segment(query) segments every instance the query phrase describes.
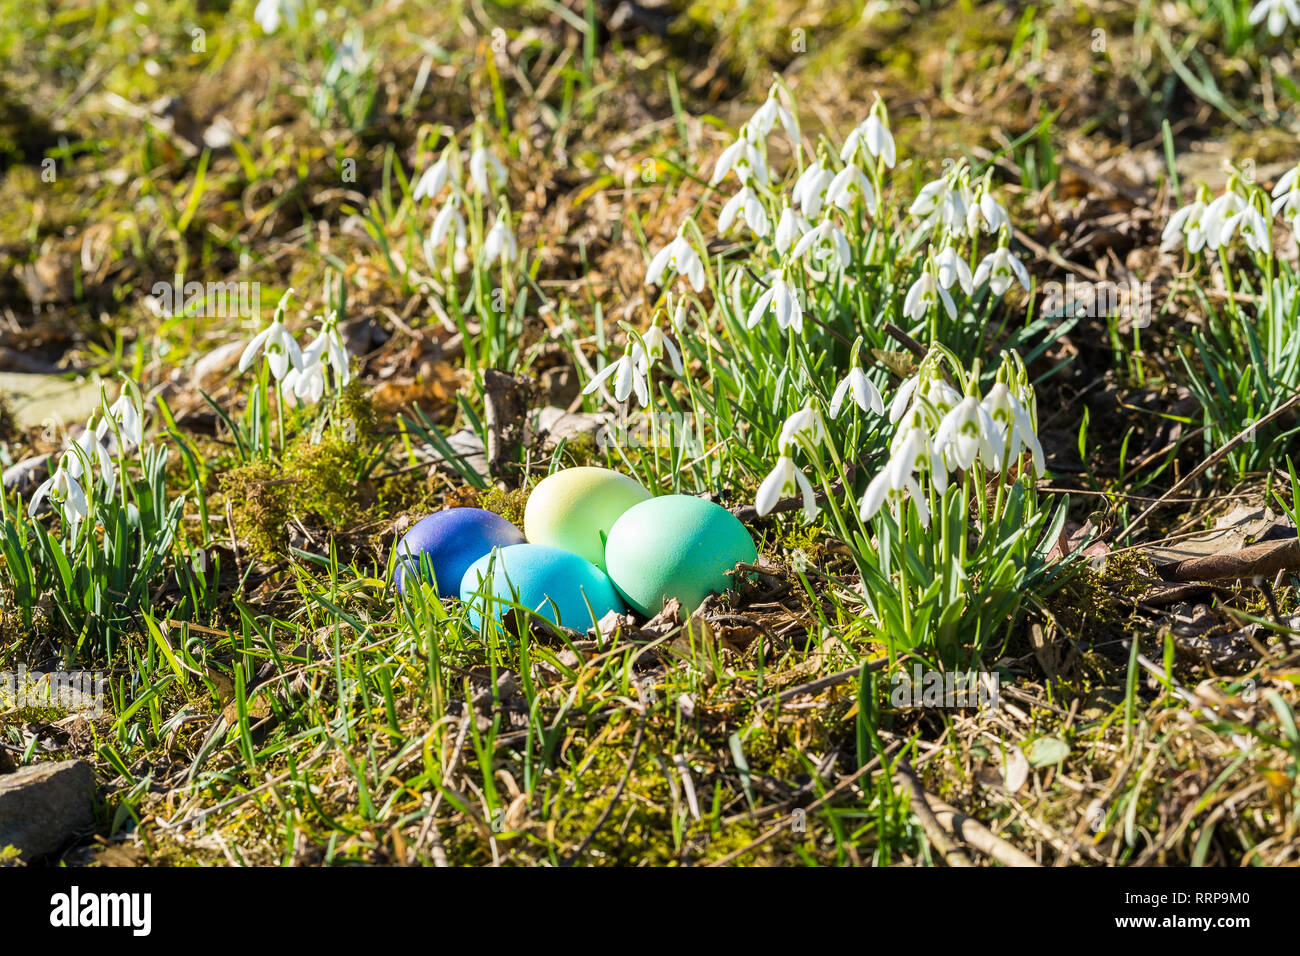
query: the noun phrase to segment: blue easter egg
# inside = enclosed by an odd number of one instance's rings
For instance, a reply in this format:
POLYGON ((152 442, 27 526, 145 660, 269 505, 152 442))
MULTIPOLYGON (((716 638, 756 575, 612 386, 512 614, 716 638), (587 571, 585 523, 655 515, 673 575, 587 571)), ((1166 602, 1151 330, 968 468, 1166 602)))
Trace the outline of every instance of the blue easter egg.
POLYGON ((409 529, 397 545, 397 561, 394 576, 397 591, 404 594, 407 575, 418 577, 421 571, 421 558, 425 558, 435 577, 440 598, 455 597, 466 569, 493 549, 523 543, 525 537, 512 523, 497 514, 478 508, 459 507, 436 512, 422 519, 409 529))
MULTIPOLYGON (((479 558, 466 572, 460 586, 460 598, 470 606, 470 625, 479 628, 486 594, 533 609, 553 623, 579 630, 592 626, 592 612, 597 621, 610 611, 624 612, 625 606, 607 574, 580 556, 556 547, 532 544, 514 544, 479 558)), ((513 611, 509 606, 492 601, 491 613, 499 621, 513 611)))

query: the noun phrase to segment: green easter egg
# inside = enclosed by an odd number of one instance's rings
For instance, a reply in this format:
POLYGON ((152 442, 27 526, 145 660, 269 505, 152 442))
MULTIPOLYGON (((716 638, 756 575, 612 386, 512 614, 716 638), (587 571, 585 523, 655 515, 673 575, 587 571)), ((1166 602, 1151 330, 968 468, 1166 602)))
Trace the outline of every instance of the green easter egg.
POLYGON ((619 517, 632 506, 650 498, 650 492, 634 479, 607 469, 592 467, 576 467, 557 472, 542 480, 533 490, 525 506, 524 531, 529 543, 558 547, 578 555, 605 571, 604 540, 619 517))
POLYGON ((605 569, 628 603, 649 617, 661 611, 665 599, 676 597, 686 614, 691 612, 712 592, 720 592, 732 586, 732 571, 738 562, 753 563, 758 558, 754 542, 741 522, 720 505, 693 496, 669 495, 653 498, 630 507, 613 525, 606 544, 605 569))

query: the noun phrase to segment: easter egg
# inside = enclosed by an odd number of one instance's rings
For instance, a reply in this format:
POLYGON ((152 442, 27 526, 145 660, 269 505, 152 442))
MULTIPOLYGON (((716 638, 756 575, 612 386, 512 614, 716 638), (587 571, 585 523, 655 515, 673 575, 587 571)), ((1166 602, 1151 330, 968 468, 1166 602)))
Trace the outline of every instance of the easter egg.
POLYGON ((720 592, 733 585, 730 573, 738 562, 753 563, 758 555, 749 531, 729 511, 705 499, 684 495, 665 495, 633 505, 613 524, 606 546, 606 568, 616 587, 631 606, 649 617, 659 612, 667 598, 677 598, 685 614, 691 612, 712 592, 720 592))
MULTIPOLYGON (((460 598, 470 606, 470 625, 479 627, 487 594, 534 610, 553 623, 579 630, 592 626, 592 612, 597 621, 610 611, 625 612, 625 605, 605 572, 577 554, 556 547, 527 543, 508 546, 480 558, 466 571, 460 585, 460 598)), ((491 613, 498 621, 513 612, 511 607, 492 601, 491 613)))
POLYGON ((577 467, 557 472, 542 480, 533 490, 525 506, 524 530, 529 543, 558 547, 577 554, 603 570, 605 566, 605 539, 616 520, 632 506, 650 498, 650 492, 634 479, 607 469, 592 467, 577 467))
POLYGON ((421 572, 421 558, 425 558, 436 579, 439 596, 443 598, 457 596, 462 578, 469 566, 495 548, 523 543, 525 537, 512 523, 497 514, 477 508, 460 507, 448 509, 430 514, 411 527, 397 545, 397 559, 394 577, 398 593, 404 593, 408 575, 417 578, 421 572))

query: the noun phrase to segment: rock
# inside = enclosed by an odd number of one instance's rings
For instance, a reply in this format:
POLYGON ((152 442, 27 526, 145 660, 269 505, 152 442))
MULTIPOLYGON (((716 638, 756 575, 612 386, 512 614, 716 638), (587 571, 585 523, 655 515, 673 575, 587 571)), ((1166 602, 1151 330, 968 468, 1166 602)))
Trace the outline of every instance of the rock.
POLYGON ((49 475, 51 455, 44 454, 28 458, 13 465, 4 471, 2 480, 4 492, 11 494, 20 494, 28 498, 40 483, 49 475))
POLYGON ((69 760, 31 765, 0 777, 0 848, 11 845, 19 850, 22 861, 28 863, 59 850, 75 837, 93 826, 96 786, 93 768, 82 760, 69 760))
POLYGON ((589 438, 600 446, 603 433, 614 426, 615 418, 611 413, 603 412, 590 413, 584 412, 570 413, 559 407, 549 406, 539 410, 536 426, 538 433, 544 436, 544 446, 551 449, 561 441, 574 442, 589 438))
MULTIPOLYGON (((10 396, 15 423, 21 429, 39 427, 48 431, 45 441, 53 443, 57 432, 80 420, 84 421, 100 403, 100 382, 88 375, 72 381, 63 376, 9 372, 0 372, 0 392, 10 396)), ((108 401, 115 399, 115 390, 109 382, 105 383, 108 401)))
POLYGON ((489 475, 484 443, 473 429, 465 428, 446 436, 446 441, 458 462, 449 462, 437 449, 430 445, 423 446, 422 453, 434 461, 441 463, 455 471, 460 471, 458 464, 476 473, 485 480, 489 475))

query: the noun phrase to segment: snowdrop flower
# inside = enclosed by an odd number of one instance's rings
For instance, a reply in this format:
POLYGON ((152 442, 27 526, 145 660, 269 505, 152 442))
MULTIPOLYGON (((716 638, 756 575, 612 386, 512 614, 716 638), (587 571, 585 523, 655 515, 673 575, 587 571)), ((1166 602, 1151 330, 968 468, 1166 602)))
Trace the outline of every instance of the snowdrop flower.
POLYGON ((469 164, 471 180, 479 194, 487 194, 490 190, 503 188, 507 180, 507 171, 495 154, 485 146, 480 144, 472 152, 469 164))
POLYGON ((778 459, 777 464, 760 485, 757 494, 755 504, 758 515, 763 516, 771 512, 780 498, 797 493, 802 497, 802 510, 806 520, 811 521, 815 518, 819 510, 811 484, 789 455, 783 453, 778 459))
POLYGON ((1010 222, 1006 210, 990 191, 988 175, 979 182, 975 193, 972 197, 967 212, 967 233, 973 239, 981 230, 992 235, 998 233, 1004 228, 1010 229, 1010 222))
POLYGON ((345 75, 357 76, 368 66, 369 60, 365 53, 360 30, 355 30, 350 32, 335 50, 324 77, 326 84, 335 84, 345 75))
POLYGON ((846 162, 862 148, 872 157, 882 160, 888 168, 893 168, 896 161, 895 142, 889 129, 883 103, 877 96, 873 109, 867 120, 851 131, 842 148, 840 155, 842 160, 846 162))
POLYGON ((885 501, 889 500, 891 513, 897 518, 902 504, 910 497, 917 511, 918 519, 923 528, 928 528, 930 519, 929 509, 924 494, 915 478, 909 475, 903 477, 901 485, 897 488, 893 487, 889 467, 877 475, 868 486, 861 503, 859 514, 862 521, 867 522, 876 515, 885 501))
POLYGON ((1295 0, 1261 0, 1252 10, 1248 18, 1251 25, 1256 26, 1267 17, 1267 27, 1272 36, 1279 36, 1289 23, 1300 27, 1300 3, 1295 0))
POLYGON ((936 303, 941 303, 949 318, 955 318, 956 314, 955 302, 947 290, 937 279, 933 260, 929 260, 923 268, 920 275, 909 289, 904 304, 904 314, 914 321, 921 321, 936 303))
POLYGON ((820 415, 809 401, 805 406, 788 417, 784 423, 778 441, 778 446, 783 455, 798 442, 806 447, 816 447, 824 440, 826 432, 820 415))
POLYGON ((466 240, 466 222, 459 208, 460 199, 453 193, 443 205, 434 219, 426 245, 433 249, 440 248, 454 229, 455 240, 458 247, 464 247, 466 240))
POLYGON ((1019 459, 1023 450, 1028 449, 1031 453, 1037 477, 1042 477, 1045 470, 1044 454, 1031 416, 1022 403, 1003 382, 999 381, 992 388, 981 404, 997 430, 995 436, 991 436, 991 443, 1001 448, 1006 453, 999 464, 986 458, 985 463, 988 467, 1006 466, 1019 459))
POLYGON ((882 470, 869 484, 862 500, 859 515, 864 522, 872 519, 886 500, 890 502, 892 512, 897 518, 899 507, 907 498, 911 498, 918 513, 918 518, 923 527, 929 526, 929 508, 915 475, 917 471, 929 470, 940 495, 946 490, 946 476, 926 434, 920 429, 909 429, 902 433, 903 441, 882 470))
POLYGON ((747 328, 754 328, 769 311, 774 311, 780 330, 793 328, 796 333, 801 333, 803 329, 803 310, 798 291, 789 281, 784 273, 770 273, 767 278, 770 283, 768 287, 758 298, 748 313, 747 328))
POLYGON ((1280 201, 1275 210, 1276 214, 1285 219, 1291 219, 1294 225, 1300 222, 1300 163, 1281 177, 1272 192, 1272 198, 1276 201, 1280 201))
POLYGON ((453 142, 444 149, 439 159, 428 167, 418 180, 412 194, 415 201, 436 197, 449 182, 459 183, 458 162, 453 162, 453 158, 456 154, 456 147, 453 142))
POLYGON ((925 394, 928 404, 936 410, 941 417, 962 401, 963 395, 941 377, 933 375, 926 384, 925 394))
POLYGON ((737 217, 741 218, 756 236, 766 236, 770 227, 768 217, 758 194, 747 185, 724 205, 719 215, 718 224, 719 231, 724 234, 730 231, 737 217))
POLYGON ((329 344, 326 334, 320 334, 301 353, 300 360, 288 373, 281 384, 283 391, 294 396, 300 403, 317 404, 323 396, 326 384, 324 355, 329 344))
POLYGON ((947 488, 947 474, 940 451, 932 439, 928 429, 910 424, 906 420, 891 441, 891 461, 902 462, 906 467, 908 474, 928 472, 937 490, 941 495, 947 488))
POLYGON ((687 318, 689 303, 684 296, 678 303, 675 309, 671 314, 670 321, 674 330, 680 335, 685 331, 685 323, 687 318))
POLYGON ((329 316, 322 321, 322 329, 317 339, 324 339, 324 357, 334 374, 339 388, 346 386, 351 379, 350 366, 350 355, 337 326, 337 313, 331 312, 329 316))
MULTIPOLYGON (((1240 233, 1247 246, 1255 252, 1266 255, 1271 252, 1271 243, 1268 220, 1253 203, 1247 203, 1244 208, 1224 222, 1220 234, 1220 243, 1227 246, 1235 233, 1240 233)), ((1267 205, 1267 199, 1262 200, 1267 205)))
POLYGON ((830 218, 824 218, 819 225, 803 235, 792 251, 795 258, 799 258, 811 251, 816 261, 831 260, 830 264, 841 269, 846 269, 852 260, 851 248, 845 235, 830 218))
POLYGON ((845 403, 845 398, 851 394, 854 401, 864 414, 871 411, 878 415, 884 415, 883 398, 874 383, 869 379, 861 368, 854 366, 840 383, 833 395, 829 409, 830 416, 836 419, 845 403))
POLYGON ((1001 245, 980 262, 973 277, 974 284, 978 286, 987 281, 993 294, 1001 296, 1011 285, 1013 280, 1017 280, 1028 292, 1030 283, 1028 272, 1018 258, 1012 254, 1006 245, 1001 245))
POLYGON ((38 486, 29 505, 28 513, 29 517, 34 517, 42 503, 48 498, 56 504, 65 519, 69 521, 74 529, 81 519, 87 517, 89 512, 88 503, 85 493, 77 479, 68 468, 68 457, 66 453, 53 474, 38 486))
POLYGON ((1236 192, 1236 179, 1230 179, 1228 186, 1224 193, 1212 201, 1208 206, 1202 221, 1206 237, 1206 248, 1217 249, 1223 245, 1225 236, 1224 225, 1246 207, 1246 200, 1236 192))
POLYGON ((909 208, 909 214, 921 221, 921 229, 928 230, 938 223, 949 233, 965 230, 967 215, 967 204, 960 180, 964 172, 964 165, 959 165, 950 173, 924 185, 909 208))
POLYGON ((787 254, 797 240, 811 230, 812 226, 805 217, 787 204, 784 208, 779 218, 775 236, 775 243, 778 253, 783 256, 787 254))
POLYGON ((704 266, 699 255, 680 232, 676 238, 657 253, 652 259, 648 267, 645 281, 647 285, 656 285, 669 269, 678 275, 686 277, 695 291, 699 292, 704 289, 706 281, 704 266))
POLYGON ((749 137, 748 126, 742 126, 739 137, 718 157, 709 185, 719 185, 729 172, 734 172, 738 180, 744 185, 748 185, 751 178, 766 186, 769 181, 769 173, 762 152, 749 137))
POLYGON ((643 350, 641 343, 636 343, 632 350, 638 372, 644 376, 648 371, 651 362, 662 362, 666 355, 669 360, 670 366, 679 377, 685 372, 680 352, 672 340, 667 337, 658 325, 654 325, 642 336, 643 350))
POLYGON ((854 199, 860 197, 868 213, 874 217, 877 207, 877 197, 874 189, 860 168, 854 164, 849 164, 833 178, 826 192, 826 203, 851 213, 854 199))
POLYGON ((107 410, 105 417, 101 418, 95 430, 96 439, 102 440, 108 435, 112 427, 110 420, 116 423, 118 433, 127 447, 140 446, 142 439, 142 425, 139 412, 127 391, 124 387, 119 396, 107 410))
POLYGON ((293 290, 289 289, 281 300, 271 324, 251 339, 242 353, 238 367, 241 373, 247 371, 259 354, 264 354, 272 374, 278 382, 283 379, 291 367, 297 367, 301 360, 301 351, 295 339, 286 329, 281 319, 285 305, 293 290))
POLYGON ((254 19, 261 27, 265 34, 272 34, 277 31, 282 20, 287 20, 290 26, 296 26, 297 18, 298 0, 259 0, 254 12, 254 19))
POLYGON ((498 213, 495 222, 485 237, 482 252, 483 265, 490 265, 499 259, 504 262, 512 262, 517 256, 517 245, 515 237, 508 224, 508 214, 498 213))
POLYGON ((638 369, 636 360, 630 351, 625 351, 624 355, 617 361, 608 365, 592 379, 584 389, 582 394, 591 394, 601 387, 604 382, 612 376, 615 380, 614 395, 619 403, 625 402, 634 391, 639 403, 643 407, 649 404, 649 390, 646 376, 643 371, 638 369))
POLYGON ((966 396, 948 411, 935 434, 934 444, 948 467, 953 470, 966 470, 970 468, 978 455, 996 471, 1002 449, 994 443, 1001 438, 1001 432, 988 413, 975 396, 966 396))
POLYGON ((974 283, 970 267, 963 257, 950 245, 945 247, 935 259, 936 272, 937 280, 941 288, 946 290, 951 289, 954 284, 958 284, 966 295, 971 295, 974 290, 974 283))
POLYGON ((792 194, 793 200, 808 219, 815 219, 821 210, 829 187, 834 177, 819 158, 806 168, 796 181, 792 194))
POLYGON ((1195 254, 1199 252, 1209 244, 1209 236, 1204 224, 1208 209, 1204 195, 1198 195, 1197 199, 1176 211, 1166 225, 1162 233, 1161 250, 1171 251, 1184 243, 1188 253, 1195 254))
POLYGON ((765 139, 779 122, 794 146, 799 147, 802 142, 798 125, 792 113, 777 99, 778 85, 774 84, 770 90, 767 100, 751 117, 747 126, 755 141, 765 139))
POLYGON ((891 424, 896 424, 907 411, 920 381, 920 373, 918 372, 900 385, 890 405, 889 420, 891 424))
POLYGON ((96 430, 90 428, 88 424, 79 437, 73 441, 67 453, 63 457, 60 467, 65 470, 70 478, 79 482, 86 473, 88 480, 87 466, 98 465, 100 473, 111 493, 116 481, 116 469, 108 449, 101 440, 96 430))

